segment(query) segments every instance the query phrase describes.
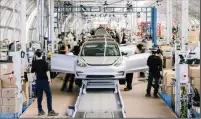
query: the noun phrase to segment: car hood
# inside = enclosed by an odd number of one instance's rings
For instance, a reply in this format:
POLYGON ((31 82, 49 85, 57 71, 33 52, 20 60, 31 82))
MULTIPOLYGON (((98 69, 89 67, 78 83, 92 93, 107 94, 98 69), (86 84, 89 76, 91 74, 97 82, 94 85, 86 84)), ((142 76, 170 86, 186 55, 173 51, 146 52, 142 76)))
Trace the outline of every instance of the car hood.
POLYGON ((136 49, 137 49, 135 45, 122 45, 119 47, 121 52, 128 53, 126 54, 131 55, 135 53, 136 49))
POLYGON ((85 62, 86 63, 89 65, 99 66, 103 65, 101 66, 107 65, 111 65, 117 61, 120 57, 121 56, 116 56, 102 57, 89 57, 83 56, 85 57, 81 57, 85 62))

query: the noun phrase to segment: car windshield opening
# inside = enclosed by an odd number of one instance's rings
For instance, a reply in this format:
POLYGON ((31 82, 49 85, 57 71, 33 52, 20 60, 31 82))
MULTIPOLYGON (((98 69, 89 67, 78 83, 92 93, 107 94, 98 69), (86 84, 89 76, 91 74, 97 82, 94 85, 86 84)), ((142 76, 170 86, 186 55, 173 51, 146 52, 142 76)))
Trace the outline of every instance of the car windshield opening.
POLYGON ((88 43, 90 44, 85 44, 81 52, 81 56, 120 56, 120 52, 117 44, 111 43, 88 43))

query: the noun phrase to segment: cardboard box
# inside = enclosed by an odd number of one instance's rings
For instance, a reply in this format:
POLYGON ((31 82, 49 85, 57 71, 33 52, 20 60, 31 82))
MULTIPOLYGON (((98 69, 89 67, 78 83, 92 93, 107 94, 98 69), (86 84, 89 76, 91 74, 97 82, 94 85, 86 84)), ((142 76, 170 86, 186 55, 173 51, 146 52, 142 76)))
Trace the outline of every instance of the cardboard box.
POLYGON ((2 80, 1 84, 2 82, 2 88, 16 88, 17 87, 16 84, 16 77, 12 74, 8 75, 3 75, 2 80))
POLYGON ((200 94, 200 78, 191 78, 190 81, 192 85, 193 88, 197 88, 197 89, 200 94))
POLYGON ((16 97, 14 98, 3 98, 3 106, 14 106, 18 104, 17 102, 17 98, 16 97))
POLYGON ((13 98, 17 96, 17 88, 3 88, 2 91, 2 97, 5 98, 13 98))
POLYGON ((3 101, 1 97, 0 99, 0 106, 4 105, 3 104, 3 101))
POLYGON ((3 74, 5 74, 7 71, 7 65, 5 64, 0 64, 0 78, 2 78, 3 74))
POLYGON ((172 57, 170 56, 165 56, 167 57, 163 57, 163 67, 166 69, 172 69, 172 57))
POLYGON ((200 78, 200 65, 198 66, 189 66, 189 77, 196 78, 200 78))
POLYGON ((191 84, 194 85, 200 85, 200 78, 191 78, 190 81, 191 79, 191 84))
POLYGON ((4 64, 0 64, 0 73, 1 75, 12 72, 13 70, 13 63, 2 63, 4 64))
POLYGON ((2 110, 1 108, 2 111, 2 114, 14 114, 18 112, 18 106, 16 105, 14 106, 2 106, 2 110))
POLYGON ((188 42, 191 43, 197 41, 199 41, 200 35, 200 31, 188 31, 188 42))
POLYGON ((172 78, 176 77, 175 76, 175 72, 171 70, 164 70, 163 74, 164 72, 163 78, 163 82, 165 86, 171 86, 172 78))

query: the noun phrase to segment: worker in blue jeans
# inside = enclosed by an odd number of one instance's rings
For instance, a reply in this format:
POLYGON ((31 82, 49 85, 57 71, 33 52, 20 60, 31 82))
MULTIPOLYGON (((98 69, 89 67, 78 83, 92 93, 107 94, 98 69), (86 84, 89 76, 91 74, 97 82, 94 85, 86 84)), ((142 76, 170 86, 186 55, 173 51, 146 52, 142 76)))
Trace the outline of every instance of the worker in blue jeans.
POLYGON ((38 116, 46 115, 45 114, 45 113, 43 109, 42 110, 42 106, 41 102, 42 104, 43 94, 43 90, 46 94, 47 100, 48 113, 48 116, 58 116, 59 114, 55 112, 52 108, 52 96, 50 86, 49 82, 50 83, 51 81, 49 77, 48 79, 48 73, 47 75, 48 69, 48 65, 46 61, 42 58, 42 51, 38 50, 35 52, 36 58, 37 59, 33 62, 31 72, 36 74, 36 78, 37 94, 38 92, 37 96, 38 110, 38 116))

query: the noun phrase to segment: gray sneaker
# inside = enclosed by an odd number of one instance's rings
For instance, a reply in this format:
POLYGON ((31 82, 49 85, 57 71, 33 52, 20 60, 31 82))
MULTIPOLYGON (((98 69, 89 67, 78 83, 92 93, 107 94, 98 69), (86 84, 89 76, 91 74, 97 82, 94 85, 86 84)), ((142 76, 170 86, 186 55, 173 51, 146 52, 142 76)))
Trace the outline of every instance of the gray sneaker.
POLYGON ((45 115, 45 113, 43 109, 42 111, 38 113, 38 117, 39 116, 45 115))
POLYGON ((58 116, 60 114, 58 113, 57 113, 53 110, 49 112, 48 115, 49 116, 58 116))

